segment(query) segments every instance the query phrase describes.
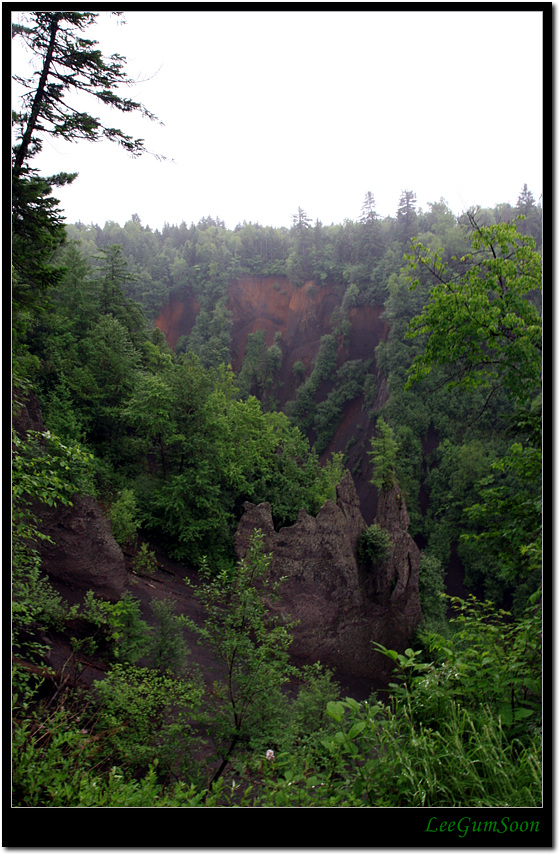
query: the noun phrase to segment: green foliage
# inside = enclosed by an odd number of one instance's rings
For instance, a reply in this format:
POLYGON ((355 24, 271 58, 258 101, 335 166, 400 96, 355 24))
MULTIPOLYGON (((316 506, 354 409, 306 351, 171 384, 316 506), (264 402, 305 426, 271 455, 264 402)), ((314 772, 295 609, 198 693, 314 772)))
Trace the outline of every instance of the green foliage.
POLYGON ((434 661, 425 661, 420 650, 407 649, 403 654, 375 645, 395 663, 401 680, 392 684, 392 702, 390 707, 378 701, 360 703, 350 698, 327 702, 327 712, 335 724, 335 730, 323 736, 324 756, 315 756, 311 765, 303 755, 279 755, 267 779, 267 793, 258 803, 282 805, 394 806, 471 807, 540 805, 542 797, 541 774, 540 683, 537 679, 540 641, 539 610, 533 606, 522 620, 512 622, 507 614, 472 599, 467 603, 456 601, 458 630, 449 639, 431 632, 427 637, 434 661))
POLYGON ((258 330, 248 335, 244 361, 237 379, 237 386, 242 397, 246 397, 250 394, 252 381, 257 375, 262 358, 265 351, 265 330, 258 330))
POLYGON ((132 772, 140 768, 144 774, 157 763, 157 774, 164 779, 171 774, 184 775, 191 765, 191 749, 196 745, 189 722, 198 711, 202 696, 202 687, 190 679, 184 680, 150 669, 121 664, 116 664, 105 679, 95 684, 100 703, 94 732, 104 734, 101 751, 105 761, 132 772))
POLYGON ((178 560, 195 563, 204 551, 210 551, 217 557, 227 555, 230 547, 233 522, 231 500, 222 502, 221 485, 213 479, 216 469, 212 460, 201 461, 197 468, 190 468, 163 483, 152 492, 146 512, 146 524, 151 530, 159 532, 164 538, 170 553, 178 560))
POLYGON ((141 617, 141 611, 140 602, 129 592, 125 592, 118 601, 114 603, 95 596, 92 591, 88 591, 83 603, 83 615, 89 622, 103 631, 107 640, 111 647, 114 658, 123 663, 134 664, 151 650, 151 629, 141 617))
POLYGON ((111 315, 103 315, 86 335, 83 341, 83 345, 86 362, 93 378, 91 393, 94 397, 93 403, 102 408, 106 417, 113 416, 114 410, 126 400, 133 387, 133 380, 139 360, 139 356, 134 347, 127 330, 121 321, 111 315))
POLYGON ((314 446, 319 454, 323 452, 332 438, 343 412, 346 403, 356 398, 361 394, 366 371, 369 366, 361 360, 349 360, 338 369, 334 378, 334 387, 329 393, 325 400, 317 404, 313 425, 316 436, 314 446))
POLYGON ((154 574, 157 567, 157 561, 155 552, 149 549, 148 545, 144 540, 141 544, 133 560, 133 565, 134 571, 140 575, 146 575, 150 576, 154 574))
POLYGON ((307 433, 313 426, 317 405, 315 401, 315 395, 321 383, 326 380, 330 379, 336 368, 337 363, 336 340, 335 335, 328 334, 321 337, 319 348, 310 377, 298 387, 295 400, 288 403, 287 412, 292 422, 298 426, 303 433, 307 433))
POLYGON ((215 562, 230 557, 232 550, 232 535, 244 501, 271 502, 275 521, 283 524, 294 521, 301 507, 312 512, 334 494, 333 478, 340 472, 339 462, 334 460, 323 467, 319 466, 317 455, 310 450, 308 440, 280 413, 265 413, 256 397, 239 400, 232 372, 224 369, 210 373, 204 370, 199 360, 191 354, 169 374, 168 386, 171 391, 168 420, 161 421, 166 431, 164 444, 165 466, 161 465, 162 478, 152 480, 151 492, 139 496, 142 517, 148 527, 163 533, 174 555, 196 564, 204 553, 215 562))
POLYGON ((364 401, 364 407, 371 416, 374 404, 377 396, 378 390, 377 380, 374 374, 369 373, 365 375, 363 387, 364 401))
POLYGON ((42 572, 40 556, 34 544, 39 536, 35 523, 15 514, 12 556, 12 627, 14 652, 18 652, 21 647, 25 651, 29 646, 28 633, 34 633, 43 629, 61 626, 68 611, 67 605, 53 587, 50 581, 42 572))
POLYGON ((327 500, 336 501, 336 488, 342 479, 345 473, 344 462, 344 454, 341 452, 332 454, 325 464, 320 468, 312 496, 311 513, 317 513, 318 511, 327 500))
MULTIPOLYGON (((14 761, 12 767, 12 802, 14 806, 28 807, 37 806, 64 806, 105 803, 118 804, 121 787, 115 786, 121 777, 116 768, 110 776, 92 772, 93 762, 89 735, 81 730, 65 711, 59 711, 46 720, 42 717, 34 717, 14 722, 12 741, 14 761)), ((140 789, 135 781, 135 789, 140 789)))
MULTIPOLYGON (((389 342, 380 348, 378 363, 389 370, 391 398, 385 411, 399 427, 399 479, 403 468, 401 432, 405 422, 422 442, 430 430, 439 437, 439 447, 432 453, 424 483, 430 500, 422 525, 432 555, 447 565, 454 543, 465 570, 466 585, 482 587, 487 596, 499 601, 507 594, 512 595, 517 616, 539 583, 541 555, 540 438, 541 333, 540 300, 542 264, 532 239, 522 235, 518 224, 501 222, 497 212, 470 213, 463 219, 470 228, 471 253, 462 248, 459 260, 450 253, 450 234, 442 219, 443 229, 427 248, 424 234, 415 244, 408 266, 416 273, 407 310, 400 276, 394 283, 387 310, 394 323, 389 342), (508 435, 517 441, 507 450, 508 435)), ((407 490, 419 491, 422 472, 417 463, 410 482, 404 478, 407 490)), ((411 518, 419 518, 413 504, 411 518)))
POLYGON ((300 682, 297 695, 289 709, 286 727, 281 742, 285 751, 305 753, 309 756, 320 756, 320 744, 331 723, 327 713, 327 705, 340 697, 341 689, 332 672, 318 662, 304 667, 300 670, 299 678, 300 682))
POLYGON ((207 368, 215 368, 228 363, 231 343, 231 315, 227 309, 225 295, 217 303, 213 308, 209 309, 202 307, 197 316, 195 327, 189 337, 189 349, 199 357, 203 366, 207 368))
POLYGON ((267 397, 267 392, 282 363, 282 350, 278 343, 282 334, 277 334, 273 344, 267 348, 265 344, 265 330, 258 330, 248 335, 245 357, 237 378, 236 383, 242 398, 247 398, 254 384, 258 390, 261 401, 265 401, 267 397))
POLYGON ((221 759, 221 764, 213 779, 220 778, 236 745, 269 739, 279 723, 278 718, 281 686, 287 682, 293 670, 289 662, 290 635, 286 626, 267 609, 267 600, 275 596, 277 585, 271 583, 268 572, 271 557, 264 554, 262 533, 255 531, 246 557, 240 560, 234 570, 215 573, 204 560, 201 568, 204 584, 193 592, 205 610, 204 625, 200 626, 189 620, 190 625, 225 668, 225 677, 215 682, 211 699, 213 706, 209 711, 211 733, 221 759))
POLYGON ((390 490, 396 481, 395 468, 398 448, 392 428, 387 424, 383 418, 379 417, 376 424, 377 436, 371 438, 371 449, 368 453, 373 469, 371 481, 379 490, 390 490))
POLYGON ((258 478, 274 449, 276 442, 270 427, 265 425, 263 414, 255 398, 245 402, 237 401, 231 372, 222 371, 216 374, 214 388, 201 389, 199 405, 195 411, 191 403, 188 422, 176 437, 181 449, 181 456, 174 472, 159 484, 151 499, 147 515, 149 523, 155 524, 181 544, 174 551, 192 561, 198 560, 203 552, 209 550, 213 556, 225 555, 230 548, 236 498, 242 494, 249 499, 253 478, 258 478))
POLYGON ((330 712, 340 723, 349 710, 353 713, 345 729, 331 739, 330 747, 341 762, 349 784, 372 804, 442 806, 537 805, 541 803, 541 760, 540 609, 533 603, 522 619, 513 621, 508 613, 471 598, 466 602, 453 598, 457 616, 452 625, 457 628, 448 638, 435 632, 420 634, 433 661, 426 661, 420 650, 407 649, 403 654, 375 645, 395 663, 400 680, 392 684, 392 711, 377 706, 373 711, 350 701, 330 706, 330 712), (374 740, 364 743, 375 715, 374 740))
POLYGON ((265 357, 265 363, 266 377, 265 382, 270 382, 272 376, 280 369, 282 361, 282 350, 278 343, 278 339, 276 339, 272 345, 267 349, 265 357))
POLYGON ((82 449, 78 444, 68 445, 62 443, 58 437, 49 431, 40 431, 28 430, 24 439, 12 430, 12 495, 15 504, 20 508, 32 500, 36 500, 50 506, 55 506, 59 503, 72 505, 71 496, 78 492, 87 492, 91 485, 91 465, 92 455, 82 449))
POLYGON ((72 183, 78 173, 62 172, 47 178, 39 176, 29 163, 41 151, 45 136, 56 139, 93 141, 105 138, 117 142, 135 157, 145 151, 144 142, 102 122, 85 111, 79 112, 69 102, 76 93, 89 95, 97 102, 127 113, 137 111, 150 120, 156 118, 139 103, 118 94, 118 87, 132 82, 125 72, 125 59, 117 54, 105 59, 94 41, 83 37, 84 31, 94 23, 98 12, 22 12, 20 21, 12 25, 12 37, 23 41, 38 69, 29 77, 13 74, 20 109, 11 112, 15 135, 12 162, 12 260, 17 274, 12 295, 14 308, 14 331, 19 337, 29 325, 28 309, 37 312, 45 309, 44 292, 60 283, 65 271, 53 261, 53 253, 64 243, 65 235, 62 213, 52 195, 52 189, 72 183))
POLYGON ((271 502, 274 521, 278 525, 286 525, 294 523, 301 507, 311 514, 316 514, 327 500, 336 500, 336 486, 344 475, 343 453, 332 454, 321 466, 315 449, 311 449, 308 440, 297 427, 293 426, 283 413, 267 413, 264 418, 268 428, 273 430, 275 438, 274 452, 269 459, 269 464, 262 474, 261 478, 253 483, 250 495, 253 502, 266 501, 271 502))
MULTIPOLYGON (((32 714, 14 721, 12 737, 13 758, 12 775, 12 803, 14 807, 167 807, 211 805, 213 799, 193 783, 178 781, 162 787, 160 765, 156 762, 143 773, 133 773, 126 761, 122 767, 111 765, 111 759, 100 744, 100 734, 89 709, 84 710, 78 699, 68 709, 61 705, 53 711, 41 709, 32 714)), ((152 709, 166 709, 162 696, 169 691, 169 682, 154 683, 139 697, 123 688, 126 676, 112 681, 117 688, 117 697, 108 700, 110 708, 103 715, 109 717, 110 713, 118 720, 120 713, 127 722, 124 702, 131 700, 143 726, 152 709)), ((127 741, 123 732, 113 748, 115 757, 123 745, 121 756, 136 757, 135 735, 132 727, 127 741)), ((190 704, 192 699, 196 705, 196 694, 180 693, 172 684, 171 696, 190 704)), ((155 718, 155 726, 148 735, 152 738, 161 730, 161 722, 155 718)), ((180 737, 176 737, 175 745, 184 750, 180 737)), ((157 757, 159 747, 155 744, 151 753, 157 757)), ((143 761, 148 752, 138 749, 143 761)), ((131 686, 137 671, 128 679, 131 686)), ((179 771, 181 763, 178 758, 175 768, 179 771)))
POLYGON ((66 442, 73 443, 83 443, 85 438, 85 432, 83 424, 73 402, 71 391, 66 380, 63 375, 60 380, 48 395, 43 412, 44 422, 52 432, 66 442))
POLYGON ((118 496, 112 504, 109 513, 112 533, 118 543, 123 547, 129 545, 135 538, 140 525, 136 500, 133 490, 129 488, 125 488, 120 492, 118 496))
POLYGON ((392 547, 392 542, 390 534, 379 525, 376 522, 366 527, 360 536, 358 544, 358 560, 362 563, 370 568, 374 568, 379 564, 383 563, 390 555, 392 547))
POLYGON ((475 715, 479 709, 488 708, 500 722, 508 737, 523 740, 541 727, 542 717, 541 699, 542 695, 540 666, 542 651, 541 613, 539 604, 532 603, 521 618, 513 620, 511 614, 487 601, 480 602, 471 594, 466 601, 450 598, 457 617, 451 619, 451 635, 446 637, 434 632, 420 633, 420 638, 433 658, 431 663, 421 662, 417 651, 405 651, 404 657, 393 651, 384 651, 397 663, 402 675, 402 682, 393 684, 396 700, 410 705, 412 713, 426 726, 437 728, 445 718, 451 700, 475 715))
POLYGON ((535 736, 527 746, 507 742, 499 721, 485 708, 475 715, 452 702, 448 706, 448 717, 436 730, 418 723, 405 705, 391 714, 382 705, 358 704, 351 699, 330 705, 329 712, 341 727, 329 741, 328 746, 336 765, 339 782, 335 791, 339 803, 347 805, 442 807, 538 806, 541 802, 540 740, 535 736))
POLYGON ((379 702, 358 702, 351 698, 328 702, 327 712, 336 727, 323 738, 323 758, 311 763, 306 756, 279 755, 266 770, 266 792, 252 804, 283 806, 331 806, 442 807, 537 806, 541 804, 541 782, 540 739, 535 735, 525 746, 516 741, 508 742, 498 719, 485 707, 475 715, 453 701, 448 704, 447 717, 436 730, 417 722, 406 704, 392 711, 379 702))
MULTIPOLYGON (((14 655, 40 663, 48 649, 44 642, 37 640, 37 633, 46 629, 60 629, 71 611, 42 571, 37 541, 49 539, 40 532, 38 520, 29 507, 33 501, 55 507, 59 503, 70 505, 72 496, 79 490, 88 487, 91 456, 76 445, 67 446, 49 432, 28 431, 24 440, 12 430, 12 650, 14 655)), ((13 690, 23 703, 30 700, 37 683, 22 668, 15 667, 13 690)))
MULTIPOLYGON (((458 276, 448 269, 438 252, 427 252, 419 243, 415 247, 415 253, 410 262, 413 270, 419 265, 428 267, 436 281, 430 292, 431 299, 419 315, 411 321, 408 336, 428 335, 424 352, 415 358, 409 376, 409 384, 426 377, 435 364, 448 368, 448 381, 451 385, 460 384, 467 388, 482 384, 491 388, 503 387, 508 394, 519 400, 530 398, 541 385, 542 322, 539 312, 527 295, 542 288, 542 262, 531 238, 521 236, 513 223, 503 223, 481 228, 471 215, 473 230, 471 241, 474 254, 463 257, 461 263, 470 262, 466 272, 458 276)), ((410 287, 417 287, 418 279, 410 287)))
POLYGON ((427 552, 422 552, 420 560, 419 585, 419 596, 423 617, 422 628, 423 632, 438 632, 443 635, 447 634, 445 590, 445 571, 442 562, 436 557, 427 552))
POLYGON ((189 652, 183 636, 183 630, 185 623, 183 617, 175 612, 176 607, 174 602, 170 597, 162 600, 153 598, 151 602, 151 609, 156 620, 150 651, 150 657, 154 668, 163 673, 172 673, 177 676, 185 671, 187 656, 189 652))
POLYGON ((456 444, 445 438, 431 456, 430 467, 424 480, 430 496, 430 504, 425 515, 424 526, 430 553, 446 567, 449 563, 453 544, 457 542, 457 553, 466 570, 469 579, 484 584, 490 597, 491 587, 502 571, 489 552, 483 555, 463 536, 477 533, 478 529, 468 518, 466 509, 480 498, 479 483, 486 477, 498 450, 504 446, 499 440, 483 443, 478 439, 456 444), (479 563, 482 571, 482 579, 478 572, 479 563))
POLYGON ((542 464, 542 449, 515 443, 510 448, 507 454, 492 464, 492 473, 479 481, 480 501, 467 508, 465 512, 468 519, 485 527, 475 532, 466 532, 462 535, 465 541, 472 543, 487 556, 492 554, 500 567, 500 576, 507 579, 531 579, 533 590, 540 584, 542 561, 542 497, 540 487, 542 464))
POLYGON ((13 311, 12 315, 13 333, 16 346, 32 325, 34 316, 46 309, 45 293, 61 281, 65 270, 52 262, 55 251, 64 243, 65 237, 62 212, 58 207, 58 201, 51 196, 53 186, 72 182, 76 175, 61 175, 53 179, 42 178, 26 165, 12 182, 12 261, 14 273, 12 281, 12 295, 13 311))

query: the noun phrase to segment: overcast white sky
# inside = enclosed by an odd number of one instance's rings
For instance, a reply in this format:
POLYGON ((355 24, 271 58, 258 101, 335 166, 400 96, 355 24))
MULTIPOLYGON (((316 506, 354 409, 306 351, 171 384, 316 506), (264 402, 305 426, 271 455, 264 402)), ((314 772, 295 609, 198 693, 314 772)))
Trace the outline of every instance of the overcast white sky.
MULTIPOLYGON (((162 126, 118 113, 110 119, 125 131, 144 138, 149 149, 173 159, 163 163, 148 155, 133 160, 115 145, 47 141, 35 164, 43 172, 78 171, 74 184, 57 192, 68 221, 103 224, 110 219, 124 225, 134 212, 152 229, 218 215, 230 229, 243 220, 288 227, 298 206, 327 225, 358 218, 366 191, 373 192, 380 216, 395 215, 402 189, 413 190, 422 209, 443 197, 456 214, 475 204, 515 203, 525 182, 537 200, 543 191, 542 162, 542 13, 538 11, 421 11, 333 11, 325 7, 313 11, 230 10, 132 11, 124 13, 125 25, 107 13, 100 13, 99 24, 85 35, 97 39, 103 54, 124 54, 130 76, 143 82, 122 93, 142 102, 164 122, 162 126)), ((21 52, 12 57, 13 71, 22 71, 21 52)), ((86 109, 98 116, 99 110, 91 101, 86 109)))

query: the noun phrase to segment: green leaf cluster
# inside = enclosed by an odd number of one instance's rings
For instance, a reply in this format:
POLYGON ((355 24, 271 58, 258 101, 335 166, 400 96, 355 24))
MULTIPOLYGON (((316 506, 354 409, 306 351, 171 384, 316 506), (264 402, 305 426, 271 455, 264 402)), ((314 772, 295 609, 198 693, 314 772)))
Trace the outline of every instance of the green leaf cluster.
POLYGON ((395 470, 398 448, 392 429, 383 418, 379 417, 376 423, 377 436, 371 438, 370 445, 371 449, 368 453, 373 469, 371 481, 379 490, 390 490, 396 482, 396 474, 395 470))
POLYGON ((493 388, 501 387, 518 401, 530 399, 541 383, 542 325, 539 310, 527 296, 542 290, 542 262, 532 239, 520 236, 514 223, 501 223, 486 227, 478 226, 473 216, 472 252, 461 259, 462 263, 469 262, 466 272, 458 275, 449 269, 438 252, 429 252, 420 244, 416 244, 410 265, 428 267, 436 282, 431 289, 429 302, 410 324, 409 337, 421 335, 427 336, 424 352, 415 358, 411 368, 408 385, 425 377, 436 363, 447 368, 449 385, 460 384, 468 388, 483 385, 493 388))
POLYGON ((250 742, 258 732, 259 744, 273 737, 273 728, 280 726, 279 714, 284 706, 280 689, 295 672, 289 660, 289 649, 292 641, 288 625, 270 611, 267 602, 277 596, 279 582, 273 582, 268 574, 271 556, 264 554, 262 533, 255 530, 246 556, 239 561, 234 572, 214 572, 206 560, 200 569, 206 583, 192 591, 204 607, 205 618, 203 627, 190 620, 190 627, 214 654, 225 670, 224 681, 214 684, 214 708, 211 713, 211 728, 221 761, 213 780, 219 779, 236 744, 250 742))
POLYGON ((392 547, 392 540, 390 534, 377 523, 374 523, 364 529, 358 541, 358 560, 371 569, 382 563, 389 557, 392 547))

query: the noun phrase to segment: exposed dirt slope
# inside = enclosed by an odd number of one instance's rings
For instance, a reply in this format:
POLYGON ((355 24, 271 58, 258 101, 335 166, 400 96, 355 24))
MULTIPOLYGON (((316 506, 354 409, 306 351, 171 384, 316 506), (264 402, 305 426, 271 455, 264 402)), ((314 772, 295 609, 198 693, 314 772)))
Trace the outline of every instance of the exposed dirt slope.
MULTIPOLYGON (((265 330, 265 346, 270 347, 279 333, 283 356, 282 363, 268 392, 282 410, 287 402, 295 398, 297 387, 303 380, 294 375, 293 365, 300 360, 305 365, 307 377, 311 373, 322 336, 332 333, 331 318, 333 311, 341 305, 346 288, 345 284, 332 282, 319 286, 310 281, 299 287, 294 285, 284 276, 245 276, 229 283, 228 305, 232 318, 231 366, 238 373, 245 357, 248 336, 258 330, 265 330)), ((327 459, 333 452, 344 451, 348 453, 348 467, 352 472, 363 512, 367 522, 372 522, 375 512, 376 494, 369 482, 371 475, 367 453, 371 431, 362 398, 347 403, 339 425, 322 458, 327 459)), ((338 336, 338 367, 348 360, 372 360, 375 373, 375 347, 387 335, 390 327, 382 317, 383 307, 370 305, 351 308, 348 314, 351 329, 348 337, 338 336)), ((171 347, 175 347, 179 338, 192 330, 199 308, 191 292, 186 292, 183 297, 175 294, 154 322, 163 331, 171 347)), ((386 401, 386 386, 384 377, 378 375, 378 398, 374 407, 379 408, 386 401)), ((332 387, 327 381, 320 387, 318 400, 324 399, 332 387)))
POLYGON ((179 338, 190 333, 194 325, 200 308, 199 303, 190 289, 179 295, 171 295, 169 302, 155 320, 155 325, 165 334, 167 342, 173 350, 176 346, 179 338))

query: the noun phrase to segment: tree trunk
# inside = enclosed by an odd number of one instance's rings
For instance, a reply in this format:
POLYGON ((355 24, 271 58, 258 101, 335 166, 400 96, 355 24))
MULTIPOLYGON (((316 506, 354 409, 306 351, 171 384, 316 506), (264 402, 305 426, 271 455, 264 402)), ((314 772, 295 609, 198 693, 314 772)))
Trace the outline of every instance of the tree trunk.
POLYGON ((13 167, 13 174, 14 178, 18 177, 24 162, 27 158, 32 136, 35 130, 45 96, 46 83, 49 75, 53 57, 55 44, 58 31, 61 14, 55 12, 50 25, 50 38, 42 69, 40 78, 33 102, 31 113, 20 145, 16 152, 13 167))

